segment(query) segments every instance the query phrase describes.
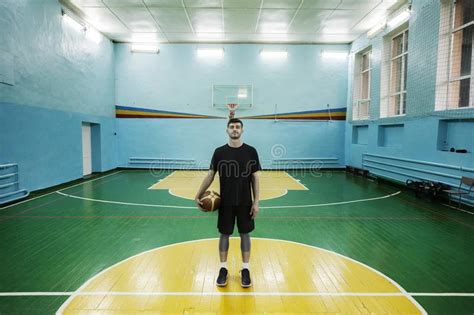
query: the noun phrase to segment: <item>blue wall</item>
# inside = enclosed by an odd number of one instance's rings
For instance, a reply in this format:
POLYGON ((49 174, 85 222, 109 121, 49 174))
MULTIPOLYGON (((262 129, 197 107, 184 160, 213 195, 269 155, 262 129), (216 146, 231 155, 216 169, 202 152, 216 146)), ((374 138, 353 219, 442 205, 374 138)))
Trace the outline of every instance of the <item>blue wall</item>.
POLYGON ((411 178, 423 178, 458 185, 460 176, 474 176, 474 119, 474 109, 443 111, 435 111, 435 97, 440 15, 440 1, 420 0, 412 0, 412 14, 409 21, 409 34, 407 93, 407 114, 402 117, 380 118, 381 65, 383 58, 383 38, 393 30, 389 28, 371 40, 364 36, 352 43, 349 69, 348 112, 352 111, 352 87, 355 53, 371 46, 373 56, 370 118, 362 121, 348 121, 346 131, 346 163, 353 166, 367 168, 373 172, 386 177, 401 181, 411 178), (356 142, 357 135, 353 135, 354 130, 359 131, 361 126, 367 129, 367 142, 356 142), (469 154, 453 153, 445 150, 452 147, 469 149, 469 154))
MULTIPOLYGON (((225 53, 223 59, 198 59, 195 52, 198 45, 182 44, 161 46, 159 55, 131 53, 129 45, 119 44, 115 46, 116 58, 116 91, 117 105, 150 108, 173 111, 220 116, 227 116, 226 112, 211 107, 212 84, 252 84, 254 88, 254 109, 237 111, 237 117, 264 114, 273 114, 277 103, 278 113, 320 109, 345 107, 347 95, 347 60, 321 58, 321 50, 339 50, 348 51, 348 45, 223 45, 225 53), (288 52, 288 59, 275 61, 262 60, 259 53, 262 48, 270 49, 285 48, 288 52)), ((206 167, 214 148, 227 142, 225 131, 226 120, 190 120, 174 119, 168 120, 118 119, 120 164, 127 165, 128 157, 163 157, 196 159, 197 167, 206 167)), ((245 130, 244 141, 256 147, 262 160, 272 161, 271 148, 275 145, 285 146, 287 153, 281 158, 311 158, 336 157, 342 165, 344 160, 344 122, 284 122, 244 120, 245 130)))
POLYGON ((130 52, 130 45, 118 43, 115 47, 116 59, 116 105, 142 107, 174 111, 208 114, 222 117, 222 111, 212 109, 212 84, 252 84, 254 88, 254 110, 246 111, 243 115, 272 114, 277 103, 279 112, 287 112, 326 108, 327 103, 332 108, 345 107, 347 88, 347 60, 325 59, 321 57, 321 50, 350 50, 348 45, 225 45, 218 45, 225 50, 223 59, 199 59, 196 52, 198 45, 186 44, 161 45, 159 54, 139 54, 130 52), (287 60, 265 60, 260 57, 259 53, 262 48, 269 49, 287 49, 288 56, 287 60))
POLYGON ((380 118, 381 67, 383 58, 383 38, 393 29, 387 29, 372 39, 362 36, 351 45, 223 45, 226 54, 222 60, 203 60, 197 58, 195 44, 178 44, 162 45, 159 54, 131 54, 129 44, 113 44, 106 38, 99 45, 89 41, 83 33, 72 30, 61 20, 60 7, 56 0, 10 0, 0 2, 0 50, 4 56, 13 56, 13 85, 0 84, 0 162, 19 162, 22 187, 34 190, 82 177, 81 122, 100 123, 100 139, 94 139, 94 146, 100 142, 101 160, 94 160, 94 171, 101 171, 127 165, 130 157, 194 158, 196 167, 207 167, 213 149, 227 141, 224 119, 114 119, 114 105, 120 105, 208 115, 225 116, 225 112, 211 108, 211 84, 252 84, 254 88, 254 109, 237 112, 237 116, 273 114, 277 103, 279 113, 319 109, 345 107, 351 112, 354 54, 370 45, 373 49, 370 119, 362 121, 300 122, 262 120, 245 120, 244 141, 257 147, 264 167, 272 167, 271 160, 278 158, 336 158, 343 164, 369 168, 373 172, 398 180, 414 177, 432 179, 454 184, 461 175, 473 176, 474 162, 474 110, 434 111, 440 16, 439 0, 412 0, 412 17, 409 21, 409 52, 406 117, 380 118), (258 54, 262 48, 283 48, 288 50, 288 59, 281 61, 263 61, 258 54), (322 59, 321 50, 351 50, 350 60, 322 59), (445 151, 451 147, 466 148, 471 152, 467 154, 445 151), (275 146, 285 152, 275 154, 275 146))
POLYGON ((64 23, 61 17, 61 7, 56 0, 10 0, 0 2, 0 50, 3 56, 13 56, 13 85, 0 84, 0 163, 19 163, 20 177, 20 187, 32 190, 39 189, 82 177, 82 152, 81 125, 82 121, 99 123, 101 127, 101 165, 94 165, 95 171, 103 171, 117 167, 117 143, 115 135, 114 98, 114 56, 113 45, 107 38, 98 44, 88 40, 83 32, 77 32, 64 23))
MULTIPOLYGON (((226 119, 163 119, 159 120, 151 119, 118 119, 120 154, 120 165, 128 166, 129 157, 179 158, 196 160, 192 168, 205 168, 209 167, 211 157, 215 148, 228 142, 228 137, 225 131, 226 127, 226 119)), ((256 147, 263 168, 273 168, 272 160, 280 158, 337 158, 340 165, 344 165, 344 128, 346 124, 342 121, 320 122, 295 122, 264 120, 265 121, 244 120, 244 132, 242 139, 245 143, 256 147)), ((330 165, 334 167, 338 165, 330 165)))
POLYGON ((100 149, 100 164, 93 165, 93 171, 104 171, 117 167, 116 146, 117 138, 114 134, 115 128, 115 118, 65 112, 58 110, 45 109, 45 108, 3 103, 0 107, 0 115, 1 119, 0 130, 1 137, 0 146, 3 162, 16 162, 19 166, 21 187, 30 191, 55 185, 82 177, 83 172, 82 157, 82 137, 81 130, 82 122, 86 122, 100 124, 101 129, 100 136, 100 141, 102 145, 100 149))

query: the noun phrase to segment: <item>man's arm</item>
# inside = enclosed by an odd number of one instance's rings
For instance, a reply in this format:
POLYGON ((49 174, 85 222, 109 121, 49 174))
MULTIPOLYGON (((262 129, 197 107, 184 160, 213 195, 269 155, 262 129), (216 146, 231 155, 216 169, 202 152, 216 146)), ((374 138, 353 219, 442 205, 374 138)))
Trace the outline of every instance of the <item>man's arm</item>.
POLYGON ((200 208, 202 211, 202 203, 200 200, 201 195, 207 190, 212 183, 214 179, 216 171, 210 169, 208 173, 204 179, 195 197, 195 200, 197 204, 198 208, 200 208))
POLYGON ((250 213, 253 219, 256 217, 259 211, 259 180, 260 172, 258 171, 253 173, 252 174, 252 181, 251 179, 252 184, 253 202, 252 208, 250 213))

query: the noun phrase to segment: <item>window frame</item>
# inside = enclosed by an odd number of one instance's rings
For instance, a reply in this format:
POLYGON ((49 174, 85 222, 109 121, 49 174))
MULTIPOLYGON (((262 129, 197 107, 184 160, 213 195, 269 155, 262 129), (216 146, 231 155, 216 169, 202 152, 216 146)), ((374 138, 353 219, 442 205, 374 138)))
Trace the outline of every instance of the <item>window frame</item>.
MULTIPOLYGON (((448 26, 443 28, 443 25, 440 25, 440 34, 446 33, 445 38, 440 37, 440 42, 438 46, 438 52, 442 49, 448 49, 448 54, 442 58, 438 58, 438 64, 437 71, 445 71, 444 74, 437 73, 437 86, 442 85, 437 88, 436 95, 435 111, 443 111, 473 109, 474 107, 474 42, 471 43, 471 65, 470 74, 461 76, 453 77, 451 73, 454 58, 453 57, 455 47, 454 46, 454 38, 455 34, 469 27, 474 27, 474 19, 455 28, 456 0, 446 0, 441 3, 446 7, 442 7, 440 13, 441 19, 448 19, 448 26), (460 82, 465 79, 470 79, 469 100, 468 106, 460 107, 459 104, 459 100, 456 105, 455 103, 450 101, 451 86, 453 82, 460 82), (446 63, 446 66, 442 67, 442 63, 446 63)), ((458 100, 460 91, 456 92, 458 100)))
POLYGON ((356 61, 357 72, 355 73, 355 77, 357 81, 357 89, 353 96, 353 120, 366 120, 370 118, 371 93, 372 73, 372 47, 367 47, 356 54, 357 62, 356 61), (367 91, 368 99, 362 99, 363 91, 363 76, 368 72, 368 80, 367 91), (360 110, 360 104, 367 102, 367 115, 361 115, 360 110), (364 56, 368 56, 368 65, 367 69, 363 69, 363 62, 364 56))
MULTIPOLYGON (((390 56, 389 60, 390 64, 390 70, 388 84, 388 100, 387 117, 406 116, 406 98, 407 92, 405 78, 406 73, 405 69, 405 65, 408 54, 408 49, 406 48, 406 44, 409 39, 405 40, 405 36, 409 38, 409 30, 408 25, 407 27, 396 33, 390 37, 390 56), (401 58, 401 63, 400 82, 401 90, 398 92, 392 92, 391 88, 392 84, 392 78, 394 65, 394 61, 401 58), (394 41, 395 38, 402 34, 402 53, 396 56, 392 56, 394 41), (400 104, 398 112, 393 115, 389 115, 390 111, 392 107, 392 98, 397 96, 400 95, 400 104), (403 109, 403 101, 405 101, 405 109, 403 113, 400 113, 400 109, 403 109)), ((393 105, 393 108, 396 109, 396 105, 393 105)))

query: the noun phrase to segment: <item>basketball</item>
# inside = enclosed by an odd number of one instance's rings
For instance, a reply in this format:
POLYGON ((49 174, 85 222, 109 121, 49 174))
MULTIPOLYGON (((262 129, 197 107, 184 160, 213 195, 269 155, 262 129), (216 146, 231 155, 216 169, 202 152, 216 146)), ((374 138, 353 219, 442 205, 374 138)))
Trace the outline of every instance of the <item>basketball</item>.
POLYGON ((217 192, 213 191, 207 191, 205 192, 204 192, 200 199, 202 203, 203 203, 202 208, 207 212, 215 211, 220 205, 221 200, 220 196, 217 192))

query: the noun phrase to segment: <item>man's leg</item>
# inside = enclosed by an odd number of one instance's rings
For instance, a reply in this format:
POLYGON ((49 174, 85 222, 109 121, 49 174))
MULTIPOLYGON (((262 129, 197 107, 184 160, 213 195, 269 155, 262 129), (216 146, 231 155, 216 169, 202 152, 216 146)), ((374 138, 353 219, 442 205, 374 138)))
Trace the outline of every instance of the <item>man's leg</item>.
POLYGON ((226 265, 229 246, 229 237, 233 232, 235 219, 235 215, 233 207, 224 207, 220 206, 218 214, 218 222, 217 226, 220 234, 219 243, 219 253, 220 257, 221 267, 219 271, 219 275, 216 282, 217 286, 225 286, 227 283, 227 265, 226 265))
POLYGON ((250 212, 251 206, 238 206, 237 220, 237 224, 241 240, 241 248, 243 264, 241 272, 241 287, 247 288, 252 285, 251 281, 249 268, 250 250, 251 245, 249 233, 253 231, 255 227, 255 222, 251 217, 250 212))
POLYGON ((251 244, 250 235, 247 233, 240 233, 241 245, 241 251, 243 264, 243 268, 249 269, 249 263, 251 248, 251 244))
POLYGON ((229 247, 229 235, 224 234, 220 234, 219 243, 219 247, 220 263, 221 263, 218 277, 216 281, 216 285, 219 286, 223 287, 227 285, 227 273, 228 275, 227 266, 227 258, 229 247))
POLYGON ((221 267, 224 266, 226 269, 227 267, 225 266, 227 265, 222 265, 227 263, 227 258, 229 247, 229 235, 221 234, 220 233, 219 244, 219 251, 220 257, 221 267))
POLYGON ((241 279, 241 286, 245 288, 251 287, 252 283, 251 282, 249 267, 249 262, 251 250, 251 244, 250 235, 247 233, 240 233, 241 245, 242 262, 241 279))

